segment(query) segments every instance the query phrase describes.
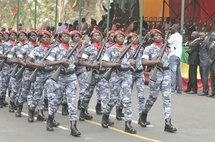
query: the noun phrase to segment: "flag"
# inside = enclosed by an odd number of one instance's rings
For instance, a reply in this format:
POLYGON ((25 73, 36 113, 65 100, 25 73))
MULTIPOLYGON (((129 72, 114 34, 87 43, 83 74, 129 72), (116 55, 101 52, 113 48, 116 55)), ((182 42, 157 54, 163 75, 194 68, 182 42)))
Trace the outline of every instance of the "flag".
POLYGON ((75 11, 77 6, 79 2, 79 0, 75 0, 75 1, 72 7, 73 7, 74 12, 75 11))
MULTIPOLYGON (((186 54, 186 49, 187 51, 188 47, 183 47, 182 50, 181 64, 181 68, 182 82, 182 90, 186 90, 187 89, 187 85, 189 80, 189 69, 188 58, 189 54, 187 52, 186 54)), ((197 79, 198 91, 202 91, 203 89, 203 88, 202 84, 199 70, 199 65, 197 68, 197 79)), ((211 91, 210 77, 208 80, 208 84, 211 91)))
POLYGON ((19 11, 19 13, 17 7, 18 6, 14 5, 14 11, 12 15, 14 24, 17 18, 17 16, 23 15, 21 14, 23 13, 19 11))

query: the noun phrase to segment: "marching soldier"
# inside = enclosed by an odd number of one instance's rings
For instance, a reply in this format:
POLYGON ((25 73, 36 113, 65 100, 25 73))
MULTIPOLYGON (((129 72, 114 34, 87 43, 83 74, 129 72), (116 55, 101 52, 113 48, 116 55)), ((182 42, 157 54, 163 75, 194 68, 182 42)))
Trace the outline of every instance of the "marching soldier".
POLYGON ((103 114, 102 121, 102 127, 104 128, 108 128, 109 119, 109 115, 110 115, 112 109, 117 102, 117 101, 120 97, 120 89, 122 92, 122 102, 124 110, 125 120, 125 131, 134 134, 136 133, 136 130, 132 127, 131 123, 132 119, 131 96, 132 75, 131 74, 129 61, 131 56, 130 56, 128 52, 123 58, 121 64, 117 63, 113 63, 119 56, 122 51, 126 49, 126 47, 123 43, 125 38, 125 34, 121 31, 116 31, 115 33, 114 40, 116 43, 115 45, 111 47, 106 51, 104 56, 102 60, 102 66, 106 68, 112 67, 117 69, 113 70, 110 80, 109 79, 110 91, 111 95, 103 114))
MULTIPOLYGON (((144 89, 144 85, 145 79, 143 73, 144 68, 142 64, 142 60, 141 58, 143 54, 143 49, 144 48, 140 47, 141 48, 137 58, 136 60, 131 60, 130 63, 136 70, 134 71, 132 71, 132 82, 131 89, 133 90, 134 83, 135 83, 137 92, 138 103, 138 107, 139 117, 138 123, 141 127, 145 127, 150 124, 149 122, 145 123, 143 121, 143 117, 142 113, 144 109, 145 105, 144 89)), ((131 48, 133 53, 137 52, 138 44, 139 39, 137 37, 139 36, 135 33, 129 33, 128 36, 127 41, 128 39, 128 44, 134 41, 131 48)))
MULTIPOLYGON (((6 61, 7 57, 11 50, 16 44, 17 32, 13 30, 11 30, 9 34, 9 36, 10 40, 6 42, 3 43, 0 50, 1 58, 3 58, 5 61, 3 68, 2 66, 2 71, 0 73, 0 102, 0 107, 6 106, 7 104, 7 102, 5 100, 7 88, 9 92, 10 95, 9 81, 10 83, 10 74, 14 66, 14 65, 7 62, 6 61)), ((13 113, 15 108, 14 102, 10 102, 10 108, 13 108, 13 113)))
MULTIPOLYGON (((102 35, 100 31, 98 30, 93 30, 91 33, 92 40, 92 44, 86 48, 84 54, 82 55, 82 59, 81 64, 85 66, 90 69, 95 69, 99 71, 97 72, 98 71, 93 72, 92 78, 92 82, 91 84, 87 84, 87 88, 83 98, 83 100, 81 100, 81 110, 79 120, 84 121, 85 119, 90 120, 93 118, 90 114, 86 113, 87 108, 90 100, 93 94, 94 88, 95 88, 97 84, 99 89, 98 95, 101 100, 101 103, 102 111, 104 111, 107 103, 108 97, 108 90, 109 86, 108 85, 108 81, 107 81, 103 78, 103 74, 104 74, 106 70, 101 66, 101 60, 105 52, 105 47, 103 50, 99 60, 99 64, 94 64, 94 62, 96 59, 98 54, 102 48, 101 45, 102 35)), ((108 124, 111 125, 113 125, 113 123, 108 124)))
POLYGON ((39 63, 42 59, 48 50, 50 46, 50 44, 49 46, 51 36, 49 32, 44 30, 42 31, 40 31, 40 45, 36 47, 33 49, 28 57, 27 62, 27 66, 33 67, 34 68, 38 68, 39 70, 37 74, 36 80, 33 84, 33 98, 32 102, 29 106, 29 116, 28 120, 29 122, 33 122, 34 120, 33 118, 35 109, 37 106, 41 106, 37 109, 39 109, 39 113, 37 116, 37 120, 40 121, 45 121, 46 119, 43 113, 44 105, 40 103, 43 103, 43 94, 44 87, 47 80, 51 75, 51 73, 52 69, 47 67, 43 64, 39 64, 39 63))
MULTIPOLYGON (((164 108, 165 122, 165 126, 164 131, 171 132, 175 132, 178 130, 172 126, 171 121, 171 73, 169 67, 168 51, 166 50, 163 55, 162 60, 158 60, 158 58, 160 54, 162 46, 162 34, 159 30, 155 29, 153 29, 150 31, 153 42, 153 43, 145 48, 142 58, 142 64, 145 65, 150 65, 154 66, 157 65, 164 70, 163 71, 162 73, 159 69, 157 72, 157 79, 155 82, 150 80, 149 82, 150 88, 150 92, 149 97, 145 103, 145 107, 142 113, 142 123, 146 123, 147 115, 154 103, 156 101, 160 90, 162 91, 163 102, 164 108)), ((150 75, 153 74, 151 70, 150 75)))
POLYGON ((59 77, 59 81, 56 82, 50 79, 49 80, 48 88, 47 89, 48 93, 49 107, 48 112, 47 127, 47 131, 52 131, 54 130, 52 125, 54 116, 58 109, 60 104, 63 97, 64 91, 65 93, 68 106, 68 107, 71 130, 71 135, 76 136, 80 136, 81 134, 77 128, 76 102, 77 78, 75 74, 74 56, 72 56, 68 59, 64 59, 71 50, 73 48, 69 46, 70 34, 68 30, 61 30, 61 32, 59 35, 59 39, 60 39, 62 43, 58 46, 54 47, 50 54, 47 58, 47 65, 50 66, 62 65, 66 68, 62 71, 59 77))

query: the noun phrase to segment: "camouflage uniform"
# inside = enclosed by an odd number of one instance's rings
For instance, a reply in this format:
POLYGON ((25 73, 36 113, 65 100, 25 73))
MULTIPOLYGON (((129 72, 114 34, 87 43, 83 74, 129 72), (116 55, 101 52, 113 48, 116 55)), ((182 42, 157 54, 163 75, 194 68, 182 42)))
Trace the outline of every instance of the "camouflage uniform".
MULTIPOLYGON (((54 116, 58 109, 65 92, 65 94, 68 106, 69 116, 70 120, 72 121, 77 119, 76 108, 76 98, 77 82, 77 78, 75 74, 74 56, 71 56, 69 59, 69 66, 67 69, 68 72, 72 72, 68 74, 61 73, 59 77, 59 81, 57 82, 56 82, 51 79, 48 80, 48 86, 47 91, 49 103, 49 107, 48 112, 49 116, 54 116)), ((57 46, 52 50, 50 54, 47 58, 47 60, 52 61, 56 61, 63 60, 71 50, 72 49, 71 46, 68 50, 68 51, 61 45, 58 46, 60 47, 57 46)))
MULTIPOLYGON (((144 102, 145 104, 144 91, 144 85, 145 77, 144 79, 143 68, 144 70, 142 63, 142 61, 143 49, 141 49, 137 57, 136 62, 136 69, 135 67, 136 71, 134 72, 132 72, 132 85, 131 87, 133 91, 134 82, 135 83, 137 92, 138 106, 138 110, 140 114, 144 109, 145 105, 144 102)), ((135 49, 133 48, 131 48, 131 52, 132 51, 134 55, 135 53, 135 49)))
MULTIPOLYGON (((83 100, 81 102, 81 107, 83 108, 87 108, 91 97, 92 97, 94 89, 96 86, 96 85, 98 86, 97 93, 99 97, 97 98, 101 98, 101 101, 102 111, 104 111, 108 100, 108 87, 109 89, 108 81, 107 81, 103 78, 103 74, 104 74, 106 70, 100 64, 99 71, 99 73, 95 72, 93 74, 92 80, 92 84, 87 84, 87 88, 85 93, 84 96, 83 100)), ((90 64, 94 64, 93 63, 96 59, 98 52, 99 52, 97 48, 92 44, 86 48, 84 54, 83 53, 82 58, 87 59, 90 64)), ((100 58, 100 62, 101 64, 102 58, 106 49, 104 47, 104 49, 100 58)))
MULTIPOLYGON (((125 120, 126 121, 132 121, 132 117, 131 98, 131 91, 132 77, 130 69, 130 60, 131 54, 130 56, 129 51, 123 58, 122 60, 120 69, 114 69, 111 75, 111 77, 109 81, 110 89, 110 94, 111 92, 110 98, 107 104, 107 106, 104 112, 105 115, 109 115, 110 114, 112 109, 117 102, 117 101, 120 97, 120 90, 122 90, 122 102, 124 110, 125 120)), ((106 51, 104 56, 102 60, 105 61, 109 62, 113 62, 118 58, 121 53, 117 46, 116 47, 115 45, 111 47, 106 51)))
MULTIPOLYGON (((33 94, 32 103, 30 105, 30 109, 33 110, 34 110, 37 106, 39 110, 43 110, 45 106, 40 103, 43 102, 43 92, 45 85, 45 84, 49 77, 50 79, 52 69, 49 67, 45 67, 43 71, 38 71, 37 74, 36 80, 33 84, 32 89, 33 94)), ((36 63, 38 64, 42 59, 46 53, 48 51, 45 48, 40 45, 40 46, 34 48, 34 50, 32 50, 29 56, 30 57, 33 59, 34 63, 36 63)))
MULTIPOLYGON (((10 102, 13 102, 18 101, 18 96, 19 90, 21 86, 21 78, 17 78, 11 77, 10 80, 9 85, 11 85, 11 89, 10 102)), ((23 46, 29 46, 26 44, 21 45, 19 42, 18 44, 13 47, 7 57, 14 60, 17 60, 19 53, 20 55, 21 48, 26 48, 23 46)))
MULTIPOLYGON (((19 94, 20 92, 19 96, 18 101, 19 104, 23 104, 27 99, 28 97, 28 104, 29 106, 32 100, 32 93, 30 93, 32 88, 31 85, 31 83, 29 79, 33 71, 33 69, 31 68, 26 68, 24 72, 23 71, 23 76, 21 82, 21 88, 19 94)), ((34 46, 30 43, 28 43, 28 45, 23 46, 20 51, 20 54, 18 54, 18 57, 23 60, 25 61, 30 53, 34 48, 34 46)))
MULTIPOLYGON (((7 89, 9 88, 10 75, 15 65, 11 65, 6 63, 5 62, 1 72, 0 73, 0 98, 5 98, 7 89)), ((7 56, 11 50, 13 46, 12 45, 9 40, 8 42, 4 42, 0 47, 0 54, 7 56)))
MULTIPOLYGON (((154 82, 150 80, 149 82, 150 88, 150 94, 145 104, 145 108, 143 112, 147 114, 153 105, 155 101, 156 101, 160 90, 162 91, 163 103, 165 119, 170 118, 171 118, 171 73, 169 69, 168 70, 169 65, 168 52, 166 49, 162 58, 163 65, 164 69, 165 67, 167 68, 163 73, 159 70, 158 69, 157 76, 157 80, 158 81, 154 82)), ((160 48, 155 45, 156 44, 151 44, 151 45, 146 47, 143 54, 142 58, 149 60, 156 60, 158 57, 160 53, 160 48)), ((151 70, 150 74, 150 76, 152 72, 151 70)))

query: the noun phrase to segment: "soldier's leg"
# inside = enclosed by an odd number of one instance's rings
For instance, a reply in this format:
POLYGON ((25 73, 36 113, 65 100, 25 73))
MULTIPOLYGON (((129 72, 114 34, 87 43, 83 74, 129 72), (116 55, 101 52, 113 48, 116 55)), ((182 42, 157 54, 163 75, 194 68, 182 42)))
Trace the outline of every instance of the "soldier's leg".
POLYGON ((66 85, 65 89, 66 95, 68 106, 69 115, 70 123, 71 135, 76 136, 80 136, 81 134, 77 128, 77 117, 76 110, 77 112, 76 105, 76 95, 77 85, 77 81, 75 80, 69 83, 65 84, 66 85))
POLYGON ((137 92, 138 105, 138 109, 139 113, 143 113, 141 112, 143 111, 145 107, 145 103, 144 90, 144 78, 143 74, 139 76, 138 76, 135 83, 137 92))
POLYGON ((86 90, 87 87, 86 82, 87 72, 82 72, 84 73, 80 73, 77 77, 77 79, 79 86, 79 94, 78 107, 79 111, 81 109, 81 105, 79 104, 81 104, 81 100, 83 100, 84 94, 86 90))
POLYGON ((9 108, 9 112, 14 112, 15 109, 16 111, 16 103, 15 105, 16 98, 17 92, 18 94, 17 88, 16 79, 12 77, 10 79, 9 85, 11 89, 10 102, 9 108))
POLYGON ((0 108, 1 108, 6 105, 7 105, 6 102, 4 106, 4 103, 3 103, 6 97, 7 87, 8 89, 10 78, 9 74, 6 73, 6 75, 4 71, 1 71, 0 74, 0 108))
POLYGON ((161 84, 162 93, 163 103, 164 110, 165 120, 165 126, 164 130, 168 132, 175 132, 178 130, 172 126, 171 121, 171 78, 169 74, 171 72, 167 71, 164 71, 164 76, 163 80, 161 84))
POLYGON ((96 93, 97 99, 97 103, 95 107, 96 111, 97 114, 100 115, 102 114, 101 102, 102 98, 101 100, 100 87, 102 87, 98 84, 96 84, 96 93))

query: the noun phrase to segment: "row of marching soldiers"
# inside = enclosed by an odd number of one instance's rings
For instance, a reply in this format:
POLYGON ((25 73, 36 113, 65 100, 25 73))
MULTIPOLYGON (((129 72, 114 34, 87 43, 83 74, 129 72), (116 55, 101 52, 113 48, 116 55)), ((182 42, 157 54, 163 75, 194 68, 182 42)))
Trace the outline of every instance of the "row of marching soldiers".
MULTIPOLYGON (((106 128, 115 124, 109 118, 112 109, 116 104, 116 116, 117 120, 122 120, 122 117, 125 117, 125 131, 134 134, 137 132, 132 126, 131 96, 134 83, 137 89, 139 119, 138 123, 141 127, 145 127, 150 124, 147 120, 147 115, 157 98, 160 90, 162 91, 165 119, 165 126, 164 130, 170 132, 176 132, 176 128, 171 125, 171 103, 170 99, 171 89, 171 85, 168 56, 166 50, 162 60, 157 60, 162 46, 162 33, 156 29, 151 30, 150 34, 152 41, 147 47, 143 48, 136 33, 131 33, 126 37, 122 31, 108 31, 108 37, 104 40, 100 30, 93 30, 90 36, 91 38, 89 43, 82 43, 84 37, 80 32, 76 31, 70 32, 64 29, 56 32, 54 43, 50 43, 51 37, 50 33, 44 30, 38 32, 32 29, 27 33, 24 31, 17 32, 12 29, 9 33, 9 40, 1 43, 0 48, 1 67, 0 78, 0 108, 4 107, 9 104, 5 100, 7 90, 8 90, 10 99, 9 106, 9 112, 16 112, 16 117, 21 117, 23 103, 27 101, 28 105, 28 122, 34 122, 35 109, 39 110, 37 117, 38 121, 46 121, 46 127, 47 131, 54 131, 53 127, 59 126, 59 123, 53 119, 61 103, 63 107, 63 114, 66 114, 68 109, 71 131, 71 135, 76 136, 82 135, 77 128, 77 113, 76 100, 77 82, 79 85, 79 93, 78 108, 80 111, 79 121, 83 121, 86 119, 90 121, 93 117, 88 113, 87 109, 94 90, 96 87, 97 97, 96 114, 102 114, 102 127, 106 128), (145 65, 157 65, 163 68, 163 72, 157 71, 157 82, 150 82, 150 94, 148 99, 145 103, 144 92, 144 78, 143 71, 145 65), (44 108, 48 103, 48 116, 46 119, 43 113, 44 108), (104 76, 110 68, 112 71, 108 80, 104 76), (137 51, 136 58, 133 57, 137 51), (124 108, 124 114, 121 112, 124 108)), ((0 39, 2 42, 4 33, 0 33, 0 39)))

